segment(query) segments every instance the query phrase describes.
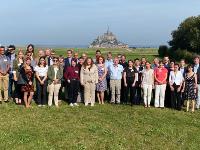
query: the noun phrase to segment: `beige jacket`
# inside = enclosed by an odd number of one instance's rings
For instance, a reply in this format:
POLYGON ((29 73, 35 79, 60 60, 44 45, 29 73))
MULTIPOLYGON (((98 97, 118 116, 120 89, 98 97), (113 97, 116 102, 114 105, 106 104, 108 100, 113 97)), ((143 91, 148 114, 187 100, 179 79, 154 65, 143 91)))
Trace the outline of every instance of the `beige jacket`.
POLYGON ((98 82, 98 72, 97 68, 95 64, 93 64, 93 65, 90 69, 90 71, 87 67, 86 69, 82 66, 80 74, 80 81, 82 85, 84 85, 88 82, 91 82, 97 84, 98 82))

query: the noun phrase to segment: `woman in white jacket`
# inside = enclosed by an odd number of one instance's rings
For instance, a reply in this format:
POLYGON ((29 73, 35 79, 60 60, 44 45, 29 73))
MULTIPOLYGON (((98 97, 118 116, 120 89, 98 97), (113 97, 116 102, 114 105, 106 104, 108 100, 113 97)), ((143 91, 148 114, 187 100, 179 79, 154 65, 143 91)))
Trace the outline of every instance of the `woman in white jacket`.
POLYGON ((92 59, 93 58, 88 57, 85 61, 81 69, 80 78, 81 85, 84 87, 84 98, 85 106, 87 106, 90 102, 91 106, 94 106, 95 102, 95 89, 96 85, 98 82, 98 72, 97 68, 92 59))

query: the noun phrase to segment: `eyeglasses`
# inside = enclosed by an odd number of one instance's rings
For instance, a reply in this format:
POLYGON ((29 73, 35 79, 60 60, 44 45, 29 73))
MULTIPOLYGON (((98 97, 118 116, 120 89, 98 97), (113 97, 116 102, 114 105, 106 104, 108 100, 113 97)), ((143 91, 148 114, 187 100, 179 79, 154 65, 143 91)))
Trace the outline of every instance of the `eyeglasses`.
POLYGON ((53 60, 53 62, 58 62, 58 60, 53 60))

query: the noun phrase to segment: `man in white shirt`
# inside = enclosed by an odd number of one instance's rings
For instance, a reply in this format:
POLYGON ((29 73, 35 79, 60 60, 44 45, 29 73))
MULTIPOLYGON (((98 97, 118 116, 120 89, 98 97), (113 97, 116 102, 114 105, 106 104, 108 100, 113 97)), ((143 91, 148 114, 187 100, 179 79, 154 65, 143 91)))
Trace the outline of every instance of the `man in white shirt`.
POLYGON ((183 76, 181 72, 180 70, 179 72, 179 64, 175 64, 174 67, 174 71, 171 71, 169 77, 169 81, 171 93, 171 104, 172 108, 179 110, 181 110, 181 89, 183 81, 183 76))
POLYGON ((110 76, 110 81, 111 97, 111 102, 113 105, 116 101, 116 104, 120 104, 121 90, 121 82, 123 70, 123 66, 119 64, 119 59, 116 57, 115 57, 113 65, 110 65, 108 69, 108 72, 110 76))

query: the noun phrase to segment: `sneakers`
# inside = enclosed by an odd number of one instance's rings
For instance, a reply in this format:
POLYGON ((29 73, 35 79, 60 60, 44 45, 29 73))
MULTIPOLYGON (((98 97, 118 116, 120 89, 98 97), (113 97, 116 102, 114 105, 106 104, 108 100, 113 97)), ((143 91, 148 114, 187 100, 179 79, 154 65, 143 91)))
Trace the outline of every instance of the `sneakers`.
POLYGON ((70 103, 69 107, 70 106, 72 107, 75 106, 80 106, 76 103, 70 103))
POLYGON ((75 106, 80 106, 76 103, 72 104, 75 106))

